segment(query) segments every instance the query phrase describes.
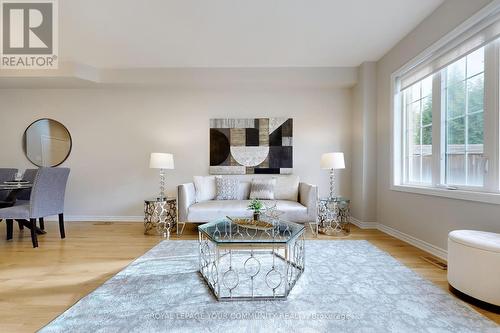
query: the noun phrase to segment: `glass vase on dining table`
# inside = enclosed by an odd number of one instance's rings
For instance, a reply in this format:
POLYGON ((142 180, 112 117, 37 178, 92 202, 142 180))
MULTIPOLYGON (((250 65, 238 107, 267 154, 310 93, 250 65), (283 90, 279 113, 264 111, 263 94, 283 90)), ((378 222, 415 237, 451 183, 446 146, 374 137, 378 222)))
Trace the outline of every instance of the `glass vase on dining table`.
POLYGON ((14 181, 19 183, 16 184, 19 186, 20 186, 23 179, 24 174, 24 170, 19 170, 15 173, 14 177, 14 181))

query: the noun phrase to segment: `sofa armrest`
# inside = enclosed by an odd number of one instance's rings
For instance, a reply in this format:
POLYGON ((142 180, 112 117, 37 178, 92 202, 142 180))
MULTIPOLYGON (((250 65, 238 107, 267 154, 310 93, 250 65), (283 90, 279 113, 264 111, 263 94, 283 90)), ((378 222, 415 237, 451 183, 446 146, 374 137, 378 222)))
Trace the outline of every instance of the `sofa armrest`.
POLYGON ((307 207, 307 213, 309 217, 311 222, 316 221, 317 211, 318 189, 317 185, 312 185, 307 183, 299 182, 299 201, 303 206, 307 207))
POLYGON ((178 189, 177 201, 178 209, 178 218, 179 222, 188 222, 188 211, 189 207, 195 203, 195 188, 193 183, 186 183, 184 184, 178 185, 177 189, 178 189))

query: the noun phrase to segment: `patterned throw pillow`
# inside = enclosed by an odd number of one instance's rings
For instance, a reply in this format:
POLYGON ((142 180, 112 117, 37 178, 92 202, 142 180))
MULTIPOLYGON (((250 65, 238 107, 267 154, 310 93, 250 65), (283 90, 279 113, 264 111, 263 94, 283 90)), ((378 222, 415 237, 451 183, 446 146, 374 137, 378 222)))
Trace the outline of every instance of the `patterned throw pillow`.
POLYGON ((253 179, 252 181, 250 195, 250 199, 270 200, 274 200, 274 190, 276 183, 275 177, 270 179, 253 179))
POLYGON ((239 194, 239 180, 235 178, 223 177, 216 177, 216 187, 217 189, 216 200, 238 200, 239 194))

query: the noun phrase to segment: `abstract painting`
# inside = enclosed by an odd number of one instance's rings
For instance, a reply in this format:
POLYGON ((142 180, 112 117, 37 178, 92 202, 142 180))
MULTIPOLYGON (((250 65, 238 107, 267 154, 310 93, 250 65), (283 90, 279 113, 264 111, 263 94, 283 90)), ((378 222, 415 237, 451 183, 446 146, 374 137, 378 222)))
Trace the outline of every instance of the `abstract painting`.
POLYGON ((210 119, 210 174, 291 174, 293 166, 293 118, 258 118, 254 119, 210 119))

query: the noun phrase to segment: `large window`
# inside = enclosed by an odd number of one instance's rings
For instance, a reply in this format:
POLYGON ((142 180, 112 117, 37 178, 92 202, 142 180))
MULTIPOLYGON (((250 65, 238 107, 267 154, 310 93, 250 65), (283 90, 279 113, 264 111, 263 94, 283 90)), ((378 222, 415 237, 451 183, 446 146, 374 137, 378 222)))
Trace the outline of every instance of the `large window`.
POLYGON ((481 201, 500 203, 500 117, 499 113, 500 95, 500 5, 494 9, 495 15, 487 15, 470 26, 470 31, 449 38, 448 44, 440 43, 436 47, 426 51, 422 56, 393 74, 394 83, 393 182, 392 187, 397 190, 448 196, 467 199, 471 196, 481 201), (478 199, 491 194, 495 194, 495 199, 478 199))
POLYGON ((404 90, 403 95, 404 100, 405 126, 405 157, 407 168, 405 177, 408 183, 421 183, 430 184, 432 181, 432 78, 430 77, 416 83, 404 90))
POLYGON ((444 69, 444 93, 446 120, 446 172, 445 179, 447 185, 457 185, 483 187, 484 183, 484 161, 483 157, 484 129, 484 119, 483 115, 484 103, 484 48, 480 48, 471 54, 456 61, 444 69))

